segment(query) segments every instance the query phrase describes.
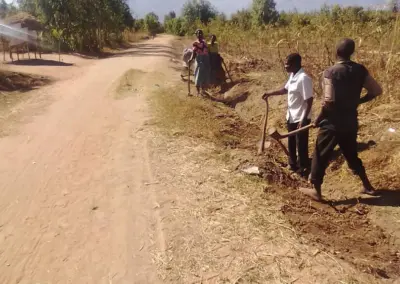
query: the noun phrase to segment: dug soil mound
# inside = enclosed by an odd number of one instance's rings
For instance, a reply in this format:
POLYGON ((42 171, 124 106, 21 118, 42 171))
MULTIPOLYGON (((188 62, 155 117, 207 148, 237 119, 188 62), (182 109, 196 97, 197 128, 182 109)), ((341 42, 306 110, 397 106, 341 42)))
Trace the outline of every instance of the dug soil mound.
POLYGON ((282 211, 293 226, 301 234, 315 243, 321 250, 326 251, 339 258, 350 262, 363 272, 372 274, 378 278, 393 279, 397 279, 400 275, 400 252, 394 245, 394 238, 384 232, 382 228, 374 224, 369 220, 368 216, 370 208, 366 204, 357 203, 353 205, 335 205, 335 202, 324 204, 318 204, 311 202, 297 195, 294 199, 292 194, 285 194, 285 199, 288 203, 282 206, 282 211))
POLYGON ((49 84, 51 81, 50 79, 42 76, 20 73, 5 71, 0 71, 0 91, 26 91, 42 86, 49 84))

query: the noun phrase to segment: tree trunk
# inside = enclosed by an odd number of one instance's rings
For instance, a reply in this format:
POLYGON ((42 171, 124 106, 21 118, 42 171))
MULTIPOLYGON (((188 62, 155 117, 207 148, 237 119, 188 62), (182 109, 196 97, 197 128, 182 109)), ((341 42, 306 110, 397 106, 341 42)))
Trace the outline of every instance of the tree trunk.
POLYGON ((39 32, 37 32, 37 47, 39 55, 40 60, 41 58, 41 43, 39 35, 39 32))

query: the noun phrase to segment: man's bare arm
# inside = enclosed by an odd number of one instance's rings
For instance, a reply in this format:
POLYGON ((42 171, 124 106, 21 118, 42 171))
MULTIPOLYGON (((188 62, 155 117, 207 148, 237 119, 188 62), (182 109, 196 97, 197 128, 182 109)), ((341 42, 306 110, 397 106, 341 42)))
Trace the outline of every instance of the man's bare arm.
POLYGON ((262 97, 264 100, 271 96, 276 96, 283 95, 287 94, 288 91, 284 88, 281 89, 265 93, 262 97))
POLYGON ((315 126, 313 127, 318 127, 321 122, 325 119, 330 111, 334 106, 334 103, 330 102, 325 102, 322 107, 320 112, 313 124, 315 126))
POLYGON ((364 86, 365 90, 366 88, 368 93, 363 97, 360 100, 360 104, 366 103, 373 100, 374 99, 378 96, 382 94, 382 92, 383 92, 381 87, 377 82, 372 76, 368 75, 366 78, 363 88, 364 86))
POLYGON ((318 127, 322 120, 326 118, 331 110, 334 108, 335 100, 335 92, 332 81, 330 78, 323 77, 322 83, 323 93, 323 101, 322 108, 318 116, 314 122, 314 124, 313 122, 314 127, 318 127))

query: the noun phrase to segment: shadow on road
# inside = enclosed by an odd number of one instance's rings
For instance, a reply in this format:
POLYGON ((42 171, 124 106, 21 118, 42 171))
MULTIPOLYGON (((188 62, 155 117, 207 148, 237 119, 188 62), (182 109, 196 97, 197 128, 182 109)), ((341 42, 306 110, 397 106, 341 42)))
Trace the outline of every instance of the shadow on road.
POLYGON ((72 66, 73 64, 71 63, 61 62, 53 60, 35 59, 30 59, 26 60, 22 60, 6 63, 10 65, 27 66, 72 66))
POLYGON ((136 44, 138 45, 134 46, 135 50, 128 50, 112 54, 110 54, 106 57, 123 57, 130 56, 134 57, 151 56, 155 56, 171 58, 176 58, 180 56, 181 55, 177 52, 171 47, 163 45, 143 44, 136 44))

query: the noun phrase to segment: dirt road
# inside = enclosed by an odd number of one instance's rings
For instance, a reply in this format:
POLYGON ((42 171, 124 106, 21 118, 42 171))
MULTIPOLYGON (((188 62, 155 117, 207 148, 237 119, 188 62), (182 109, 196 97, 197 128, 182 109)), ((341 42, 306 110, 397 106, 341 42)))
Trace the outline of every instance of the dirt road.
POLYGON ((32 98, 22 109, 15 110, 21 123, 15 123, 16 131, 0 140, 0 283, 157 283, 157 270, 153 265, 154 251, 162 251, 165 243, 160 222, 156 198, 151 189, 155 182, 152 178, 147 146, 148 138, 142 128, 148 116, 146 99, 147 89, 136 85, 134 94, 123 100, 115 99, 115 91, 123 74, 131 68, 144 71, 138 84, 154 86, 155 82, 152 73, 168 62, 168 37, 161 37, 115 57, 101 60, 95 60, 71 67, 26 67, 26 72, 42 71, 48 74, 60 75, 61 80, 50 86, 34 91, 32 98))

